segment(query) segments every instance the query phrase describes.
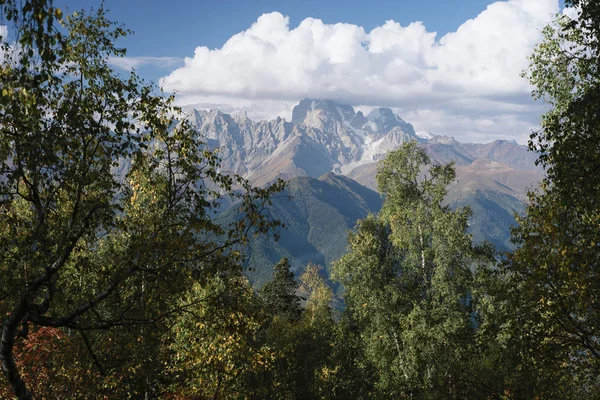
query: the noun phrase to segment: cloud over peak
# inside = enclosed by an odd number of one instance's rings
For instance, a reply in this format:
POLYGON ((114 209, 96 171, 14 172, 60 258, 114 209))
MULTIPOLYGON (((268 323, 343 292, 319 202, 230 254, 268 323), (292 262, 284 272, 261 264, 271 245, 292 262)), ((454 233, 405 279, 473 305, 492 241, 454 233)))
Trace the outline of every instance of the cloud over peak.
MULTIPOLYGON (((167 91, 177 91, 181 103, 201 102, 212 97, 246 102, 250 100, 295 101, 305 97, 335 99, 355 105, 387 106, 395 107, 415 116, 448 114, 456 118, 473 119, 473 130, 482 123, 475 120, 482 114, 496 111, 512 115, 510 128, 522 130, 513 134, 523 136, 536 123, 531 116, 516 116, 519 107, 532 108, 528 85, 519 75, 528 65, 527 57, 541 38, 541 30, 559 10, 558 0, 508 0, 491 4, 475 18, 465 22, 455 31, 438 38, 435 32, 429 32, 423 22, 414 22, 404 27, 391 19, 367 33, 363 27, 350 24, 325 24, 320 19, 307 18, 294 28, 290 27, 289 18, 277 12, 261 15, 250 28, 231 37, 220 49, 196 48, 193 57, 185 57, 184 64, 162 79, 161 83, 167 91)), ((419 128, 428 130, 425 124, 419 128)))

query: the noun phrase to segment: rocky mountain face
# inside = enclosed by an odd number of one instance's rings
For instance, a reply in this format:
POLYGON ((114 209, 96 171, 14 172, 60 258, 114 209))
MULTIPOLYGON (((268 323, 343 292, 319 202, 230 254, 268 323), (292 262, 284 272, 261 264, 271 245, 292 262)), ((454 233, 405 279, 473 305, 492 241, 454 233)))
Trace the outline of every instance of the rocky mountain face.
POLYGON ((252 121, 245 114, 229 115, 216 110, 189 110, 191 121, 200 134, 207 138, 210 145, 221 149, 224 169, 240 174, 256 185, 263 185, 277 177, 290 178, 296 176, 318 177, 330 171, 346 175, 358 166, 378 161, 388 152, 407 140, 424 140, 417 137, 412 126, 404 121, 388 108, 375 109, 366 116, 347 105, 339 105, 329 100, 316 100, 304 99, 294 109, 291 123, 280 118, 270 121, 252 121))
MULTIPOLYGON (((331 172, 348 176, 373 189, 377 161, 404 142, 414 140, 421 142, 435 161, 442 163, 452 161, 456 162, 459 178, 463 167, 467 167, 478 161, 475 174, 480 172, 488 179, 508 180, 490 171, 505 168, 502 176, 524 175, 531 185, 542 177, 542 171, 535 166, 536 155, 514 142, 499 140, 486 144, 460 143, 451 137, 434 135, 426 132, 415 133, 413 126, 405 121, 388 108, 376 108, 366 116, 361 112, 356 112, 351 106, 338 104, 330 100, 304 99, 294 108, 291 123, 279 118, 269 121, 252 121, 244 114, 229 115, 216 110, 189 110, 191 120, 198 132, 206 138, 211 146, 220 148, 224 170, 240 174, 256 185, 263 185, 280 176, 287 179, 297 176, 308 176, 317 178, 326 173, 331 172), (515 171, 528 171, 523 174, 515 171)), ((515 194, 523 195, 523 185, 519 184, 515 194)), ((465 170, 465 176, 473 176, 472 168, 465 170)))

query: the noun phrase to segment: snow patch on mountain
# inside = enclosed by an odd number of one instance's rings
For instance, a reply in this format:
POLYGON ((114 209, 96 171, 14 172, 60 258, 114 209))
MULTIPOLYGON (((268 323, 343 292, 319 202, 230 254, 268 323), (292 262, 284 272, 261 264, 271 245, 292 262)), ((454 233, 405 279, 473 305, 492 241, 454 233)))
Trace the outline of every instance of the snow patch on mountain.
POLYGON ((426 139, 427 140, 432 139, 438 135, 436 135, 427 131, 418 131, 417 133, 416 131, 416 136, 417 136, 422 139, 426 139))

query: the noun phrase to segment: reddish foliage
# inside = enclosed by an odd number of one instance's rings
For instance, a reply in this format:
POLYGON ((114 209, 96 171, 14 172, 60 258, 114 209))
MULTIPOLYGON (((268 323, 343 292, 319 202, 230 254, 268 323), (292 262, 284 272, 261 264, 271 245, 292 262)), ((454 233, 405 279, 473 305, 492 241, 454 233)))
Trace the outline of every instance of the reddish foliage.
MULTIPOLYGON (((48 327, 40 327, 29 333, 26 338, 16 341, 14 351, 15 360, 25 382, 32 392, 36 394, 42 395, 52 380, 52 369, 48 367, 52 360, 53 355, 56 355, 61 345, 61 341, 66 340, 66 334, 59 329, 48 327)), ((0 398, 11 398, 13 392, 4 380, 0 386, 0 398)))

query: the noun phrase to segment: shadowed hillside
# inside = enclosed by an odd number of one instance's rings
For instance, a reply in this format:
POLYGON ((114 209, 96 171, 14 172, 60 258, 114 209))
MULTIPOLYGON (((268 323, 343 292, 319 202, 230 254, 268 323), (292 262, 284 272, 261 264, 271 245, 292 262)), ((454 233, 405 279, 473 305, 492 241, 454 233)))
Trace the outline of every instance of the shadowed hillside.
MULTIPOLYGON (((328 267, 332 261, 340 258, 346 251, 348 230, 354 228, 356 221, 378 211, 382 203, 379 194, 344 176, 328 173, 320 178, 298 177, 290 180, 286 191, 275 198, 271 210, 273 217, 282 221, 286 226, 280 230, 280 239, 277 243, 269 239, 257 238, 250 243, 251 255, 247 263, 247 273, 254 286, 260 286, 270 278, 272 265, 284 257, 288 257, 295 272, 301 271, 309 261, 328 267)), ((227 211, 221 218, 226 221, 234 216, 234 211, 227 211)))

